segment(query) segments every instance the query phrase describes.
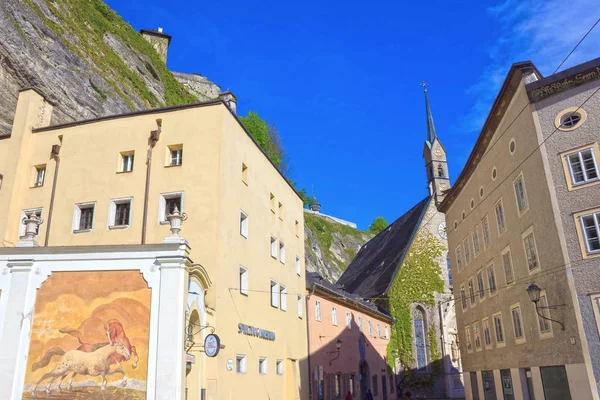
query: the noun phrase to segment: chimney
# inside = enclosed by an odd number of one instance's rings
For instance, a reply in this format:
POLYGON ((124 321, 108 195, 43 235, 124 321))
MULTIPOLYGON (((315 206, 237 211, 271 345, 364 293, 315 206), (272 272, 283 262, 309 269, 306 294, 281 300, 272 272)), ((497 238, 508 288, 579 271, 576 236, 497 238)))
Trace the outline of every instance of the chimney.
POLYGON ((143 38, 147 40, 154 48, 157 52, 161 59, 166 64, 168 50, 172 36, 163 32, 163 28, 159 27, 157 30, 149 29, 141 29, 140 32, 143 38))
POLYGON ((237 105, 237 99, 234 94, 230 91, 229 90, 224 92, 219 95, 219 99, 223 100, 233 113, 234 114, 238 114, 236 113, 237 105))

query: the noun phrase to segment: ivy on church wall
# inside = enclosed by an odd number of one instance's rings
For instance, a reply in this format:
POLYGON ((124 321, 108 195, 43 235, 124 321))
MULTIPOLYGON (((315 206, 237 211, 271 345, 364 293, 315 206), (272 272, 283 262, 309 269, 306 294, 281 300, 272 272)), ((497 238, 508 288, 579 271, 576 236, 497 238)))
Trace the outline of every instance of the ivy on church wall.
MULTIPOLYGON (((444 281, 441 276, 442 271, 437 259, 442 256, 445 249, 430 231, 421 228, 414 239, 394 281, 387 295, 390 314, 394 318, 391 339, 387 347, 387 358, 389 367, 393 369, 396 358, 408 374, 414 366, 412 304, 417 303, 427 306, 435 306, 435 292, 440 293, 444 291, 444 281)), ((441 357, 438 347, 432 318, 428 318, 428 324, 427 339, 429 347, 428 355, 433 365, 432 373, 439 376, 439 365, 441 357)))

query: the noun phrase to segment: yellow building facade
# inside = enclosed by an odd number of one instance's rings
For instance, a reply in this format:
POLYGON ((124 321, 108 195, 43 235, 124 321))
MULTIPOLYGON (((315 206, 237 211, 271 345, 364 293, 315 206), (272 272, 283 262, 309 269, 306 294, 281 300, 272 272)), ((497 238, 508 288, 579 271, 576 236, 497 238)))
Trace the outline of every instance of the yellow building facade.
POLYGON ((186 348, 189 363, 185 383, 187 399, 304 399, 308 397, 308 385, 306 321, 302 294, 305 286, 303 201, 252 139, 224 100, 140 112, 52 126, 52 107, 35 89, 20 92, 11 136, 0 137, 0 231, 2 247, 14 247, 23 233, 22 217, 35 213, 44 220, 36 239, 41 246, 131 245, 160 243, 170 232, 165 216, 177 208, 188 216, 181 233, 190 245, 190 272, 186 348), (205 335, 212 332, 220 336, 221 350, 215 358, 205 356, 202 345, 205 335))

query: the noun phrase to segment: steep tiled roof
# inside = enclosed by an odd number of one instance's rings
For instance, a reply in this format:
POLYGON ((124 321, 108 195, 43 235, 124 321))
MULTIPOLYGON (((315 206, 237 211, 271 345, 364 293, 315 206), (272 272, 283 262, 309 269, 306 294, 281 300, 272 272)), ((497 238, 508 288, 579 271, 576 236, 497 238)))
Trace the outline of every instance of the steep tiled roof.
POLYGON ((373 298, 386 294, 400 266, 432 198, 428 196, 395 221, 387 228, 364 245, 357 254, 346 270, 339 279, 337 284, 342 286, 347 291, 364 298, 373 298))

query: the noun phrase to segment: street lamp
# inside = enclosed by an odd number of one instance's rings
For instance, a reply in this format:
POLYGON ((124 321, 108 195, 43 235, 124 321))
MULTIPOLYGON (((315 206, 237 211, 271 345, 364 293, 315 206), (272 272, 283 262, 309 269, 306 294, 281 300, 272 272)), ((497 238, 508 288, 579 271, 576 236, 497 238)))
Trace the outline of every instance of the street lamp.
MULTIPOLYGON (((535 308, 538 315, 542 318, 556 323, 560 325, 563 331, 565 330, 564 324, 558 321, 545 316, 541 313, 540 313, 538 304, 540 300, 541 290, 535 283, 531 283, 526 290, 531 301, 535 304, 535 308)), ((547 309, 549 307, 541 307, 547 309)))
POLYGON ((330 367, 331 366, 333 361, 340 357, 340 350, 342 345, 342 341, 339 339, 338 339, 335 344, 336 348, 336 351, 327 352, 328 354, 337 353, 336 357, 333 358, 329 363, 330 367))

